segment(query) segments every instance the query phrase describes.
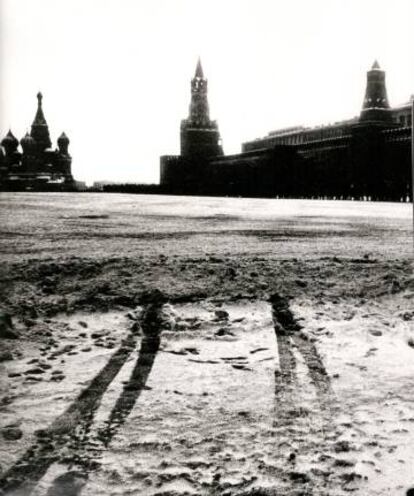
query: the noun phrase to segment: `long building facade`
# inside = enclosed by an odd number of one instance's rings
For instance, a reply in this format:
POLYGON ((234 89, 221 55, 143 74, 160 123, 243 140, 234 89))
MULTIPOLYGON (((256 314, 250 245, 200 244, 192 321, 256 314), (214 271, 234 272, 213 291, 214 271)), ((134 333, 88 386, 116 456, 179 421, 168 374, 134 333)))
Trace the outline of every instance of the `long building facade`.
POLYGON ((181 128, 181 155, 161 157, 161 184, 164 190, 177 194, 199 194, 261 197, 360 199, 396 201, 412 200, 411 185, 411 158, 412 100, 398 107, 390 107, 386 89, 385 74, 376 61, 367 73, 367 83, 361 111, 358 117, 330 125, 310 128, 300 126, 272 131, 266 136, 242 144, 242 153, 233 155, 223 156, 217 124, 209 120, 207 97, 207 84, 199 61, 193 82, 189 119, 183 121, 181 128), (202 81, 204 107, 199 107, 202 117, 196 126, 197 134, 191 134, 195 114, 192 110, 196 104, 198 92, 194 92, 194 81, 202 81))
POLYGON ((44 115, 42 104, 43 95, 39 92, 37 96, 37 109, 30 133, 26 134, 20 141, 21 151, 19 147, 19 142, 10 129, 1 142, 0 151, 0 190, 14 191, 31 190, 63 191, 75 189, 75 183, 71 170, 72 159, 68 151, 69 139, 63 132, 57 140, 57 147, 53 151, 47 122, 44 115))

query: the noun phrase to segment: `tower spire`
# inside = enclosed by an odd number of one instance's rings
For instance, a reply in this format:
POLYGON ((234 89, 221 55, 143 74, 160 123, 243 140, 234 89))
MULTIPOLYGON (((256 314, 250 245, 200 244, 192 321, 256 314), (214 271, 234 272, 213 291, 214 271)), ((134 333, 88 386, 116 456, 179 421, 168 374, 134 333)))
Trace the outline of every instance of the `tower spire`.
POLYGON ((207 93, 207 80, 204 76, 200 58, 198 60, 194 77, 191 82, 191 99, 189 115, 189 120, 193 122, 194 124, 203 126, 207 125, 210 121, 208 100, 207 93))
POLYGON ((208 82, 204 75, 200 58, 198 58, 194 76, 191 81, 191 98, 188 118, 183 120, 181 124, 181 155, 188 157, 190 156, 197 157, 202 160, 209 156, 218 156, 223 154, 220 136, 216 122, 210 119, 207 88, 208 82))
POLYGON ((51 147, 51 143, 48 126, 43 112, 42 103, 43 96, 40 91, 37 95, 38 104, 37 109, 34 120, 31 127, 31 136, 36 142, 38 151, 41 152, 46 149, 51 147))
POLYGON ((38 102, 38 106, 36 114, 33 123, 33 125, 47 125, 46 119, 45 119, 42 107, 42 102, 43 96, 41 92, 38 92, 37 97, 38 102))
POLYGON ((201 63, 201 59, 199 56, 198 60, 195 73, 195 78, 199 78, 204 79, 204 75, 203 70, 201 63))
POLYGON ((388 112, 390 107, 387 94, 385 79, 385 71, 382 70, 377 60, 375 60, 371 68, 367 73, 367 81, 366 90, 361 113, 360 120, 367 121, 387 121, 391 119, 391 114, 388 112))

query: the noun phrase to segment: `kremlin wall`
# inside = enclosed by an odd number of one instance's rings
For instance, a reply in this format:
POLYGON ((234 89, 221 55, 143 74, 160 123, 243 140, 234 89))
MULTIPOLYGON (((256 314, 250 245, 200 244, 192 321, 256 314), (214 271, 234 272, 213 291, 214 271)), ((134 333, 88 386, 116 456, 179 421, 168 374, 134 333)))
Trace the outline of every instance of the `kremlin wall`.
MULTIPOLYGON (((217 122, 210 119, 208 99, 208 83, 199 59, 191 85, 191 98, 188 118, 181 120, 180 133, 181 154, 162 156, 160 160, 160 185, 122 185, 110 184, 94 190, 197 195, 287 198, 315 198, 400 201, 412 200, 411 185, 411 145, 413 96, 405 105, 391 108, 387 94, 385 74, 376 61, 367 73, 366 89, 359 116, 329 125, 311 128, 300 126, 271 131, 265 136, 243 143, 241 153, 224 156, 217 122)), ((89 189, 73 179, 71 169, 72 159, 68 151, 69 139, 63 132, 57 140, 57 148, 53 149, 42 105, 42 94, 38 93, 36 114, 30 130, 19 142, 10 129, 0 144, 0 190, 13 191, 31 190, 38 191, 71 191, 89 189)))
POLYGON ((200 61, 198 61, 195 75, 191 82, 191 99, 189 117, 181 122, 181 154, 177 156, 164 156, 159 160, 162 191, 174 194, 219 195, 259 197, 355 199, 394 201, 407 201, 411 196, 411 156, 412 100, 399 107, 391 107, 388 99, 384 72, 376 61, 367 73, 367 83, 361 111, 358 117, 330 125, 311 128, 301 126, 273 131, 266 136, 242 144, 242 153, 224 156, 217 123, 210 120, 207 93, 207 80, 204 76, 200 61))

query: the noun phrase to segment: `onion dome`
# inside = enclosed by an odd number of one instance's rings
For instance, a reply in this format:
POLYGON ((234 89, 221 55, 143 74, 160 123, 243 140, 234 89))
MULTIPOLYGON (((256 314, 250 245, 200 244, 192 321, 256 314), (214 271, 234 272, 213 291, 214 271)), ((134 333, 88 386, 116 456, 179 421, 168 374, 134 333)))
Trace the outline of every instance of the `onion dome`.
POLYGON ((5 138, 2 140, 1 145, 5 147, 7 151, 7 149, 13 150, 13 151, 17 149, 19 143, 15 136, 12 133, 10 129, 9 131, 5 138))
POLYGON ((32 138, 28 132, 27 132, 25 136, 21 139, 20 143, 22 147, 24 152, 30 151, 33 150, 36 145, 36 141, 32 138))
POLYGON ((70 141, 66 134, 63 131, 62 133, 59 137, 57 141, 59 148, 61 148, 61 145, 69 145, 70 141))
POLYGON ((57 141, 59 152, 64 155, 68 155, 68 148, 70 140, 69 139, 64 132, 62 132, 57 141))

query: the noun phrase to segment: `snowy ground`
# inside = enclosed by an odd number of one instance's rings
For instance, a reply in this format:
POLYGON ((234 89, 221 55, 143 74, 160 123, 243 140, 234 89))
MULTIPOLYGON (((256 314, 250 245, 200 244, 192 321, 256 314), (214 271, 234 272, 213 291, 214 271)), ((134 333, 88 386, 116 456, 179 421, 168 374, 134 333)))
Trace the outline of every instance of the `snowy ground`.
POLYGON ((9 194, 2 196, 3 309, 12 315, 17 339, 0 339, 0 349, 13 357, 0 363, 0 487, 9 495, 32 494, 36 496, 145 494, 152 495, 344 495, 404 495, 414 484, 414 403, 411 392, 414 384, 414 315, 410 205, 375 203, 105 195, 9 194), (157 307, 157 337, 145 337, 146 293, 159 288, 168 302, 157 307), (138 306, 144 313, 126 313, 138 306))

